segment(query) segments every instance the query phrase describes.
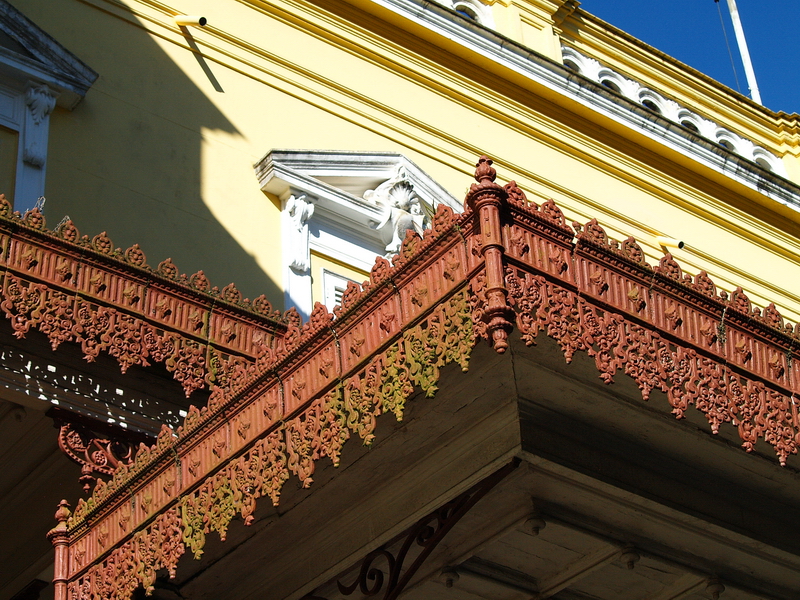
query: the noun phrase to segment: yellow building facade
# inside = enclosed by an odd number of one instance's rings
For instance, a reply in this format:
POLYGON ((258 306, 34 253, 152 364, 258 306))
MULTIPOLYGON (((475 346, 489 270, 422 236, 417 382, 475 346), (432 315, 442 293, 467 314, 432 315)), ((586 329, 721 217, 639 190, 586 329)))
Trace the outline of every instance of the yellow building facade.
POLYGON ((281 305, 280 199, 261 190, 252 165, 274 148, 396 152, 409 158, 458 199, 463 193, 463 178, 480 152, 494 157, 501 177, 514 180, 536 198, 555 198, 575 221, 595 216, 619 236, 634 235, 653 258, 663 255, 655 237, 680 238, 687 246, 677 253, 689 269, 708 271, 725 289, 746 288, 760 305, 774 302, 794 319, 800 308, 797 295, 775 282, 795 280, 797 265, 796 192, 790 182, 799 178, 797 118, 765 109, 582 11, 576 3, 554 1, 477 3, 486 27, 446 10, 403 2, 325 3, 235 2, 231 3, 15 2, 16 7, 101 75, 74 110, 59 109, 52 115, 47 172, 47 216, 56 219, 67 213, 87 231, 106 230, 120 244, 139 242, 151 256, 172 256, 187 273, 201 268, 220 286, 233 279, 250 294, 264 293, 281 305), (664 109, 663 118, 598 80, 588 83, 565 51, 595 62, 595 71, 602 69, 698 118, 740 145, 764 150, 762 161, 777 178, 752 167, 759 157, 725 149, 707 130, 697 134, 664 109), (204 15, 207 26, 180 29, 173 16, 187 13, 204 15), (767 192, 771 187, 790 189, 789 198, 767 192))

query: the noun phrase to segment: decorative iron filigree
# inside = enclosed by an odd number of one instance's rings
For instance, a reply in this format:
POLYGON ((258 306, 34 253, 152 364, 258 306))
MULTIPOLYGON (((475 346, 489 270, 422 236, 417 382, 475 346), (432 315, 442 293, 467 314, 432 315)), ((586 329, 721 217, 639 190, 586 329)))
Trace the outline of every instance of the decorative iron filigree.
POLYGON ((84 492, 88 494, 99 475, 111 476, 119 463, 129 463, 134 459, 138 443, 152 441, 148 436, 128 431, 97 422, 92 422, 87 418, 54 408, 49 413, 59 427, 58 442, 60 448, 68 457, 81 466, 81 476, 79 480, 83 485, 84 492))
MULTIPOLYGON (((380 547, 366 555, 361 564, 357 578, 348 586, 337 580, 337 588, 342 595, 349 596, 358 591, 366 597, 382 596, 383 600, 395 600, 403 591, 418 570, 442 540, 470 509, 516 467, 519 462, 515 461, 497 471, 468 490, 421 519, 412 527, 389 543, 380 547), (404 564, 415 550, 419 550, 412 563, 403 571, 404 564), (391 550, 401 539, 402 543, 394 554, 391 550), (378 564, 385 561, 386 565, 382 569, 378 564)), ((303 600, 325 600, 320 596, 312 594, 304 597, 303 600)))

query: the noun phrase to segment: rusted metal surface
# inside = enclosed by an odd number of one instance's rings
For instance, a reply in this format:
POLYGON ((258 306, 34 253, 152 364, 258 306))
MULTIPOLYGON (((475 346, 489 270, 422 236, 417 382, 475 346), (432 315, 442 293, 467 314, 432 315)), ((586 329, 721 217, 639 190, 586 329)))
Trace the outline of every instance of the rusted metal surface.
POLYGON ((287 313, 287 330, 280 343, 262 347, 251 369, 214 387, 207 408, 191 410, 183 426, 174 431, 164 426, 155 446, 140 449, 133 465, 119 464, 109 484, 99 481, 90 499, 79 503, 73 515, 59 521, 58 552, 67 544, 66 572, 55 573, 74 600, 95 597, 126 600, 138 586, 151 587, 157 569, 172 571, 185 551, 201 556, 207 535, 215 531, 223 538, 237 514, 250 524, 257 500, 266 496, 277 505, 284 482, 292 475, 311 486, 316 461, 326 456, 336 465, 344 442, 356 436, 368 444, 375 436, 375 417, 389 411, 401 420, 406 400, 415 388, 434 396, 440 368, 454 361, 466 371, 472 346, 481 338, 503 353, 514 335, 532 345, 541 331, 558 342, 568 363, 579 350, 593 357, 601 379, 610 384, 621 372, 635 380, 645 400, 654 389, 664 392, 677 419, 692 405, 706 416, 714 433, 726 422, 735 426, 748 452, 759 439, 772 445, 782 465, 797 450, 800 434, 796 403, 800 373, 792 355, 799 333, 771 305, 762 313, 752 307, 743 292, 719 293, 705 273, 689 278, 668 254, 655 268, 646 264, 635 240, 611 241, 596 221, 570 228, 552 200, 536 206, 513 182, 501 188, 488 159, 481 159, 463 216, 441 206, 423 238, 409 233, 393 263, 379 257, 365 286, 350 284, 333 316, 319 304, 304 325, 293 311, 287 313))

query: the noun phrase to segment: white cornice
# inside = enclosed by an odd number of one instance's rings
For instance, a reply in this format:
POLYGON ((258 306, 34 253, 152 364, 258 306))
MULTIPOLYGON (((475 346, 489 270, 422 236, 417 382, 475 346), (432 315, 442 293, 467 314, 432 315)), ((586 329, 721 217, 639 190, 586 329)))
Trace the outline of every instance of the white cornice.
MULTIPOLYGON (((402 154, 390 152, 362 152, 315 150, 279 150, 273 150, 256 165, 256 171, 263 188, 267 169, 289 170, 297 177, 311 178, 319 182, 319 178, 330 177, 346 177, 361 178, 382 181, 390 177, 399 164, 403 167, 410 181, 418 195, 435 207, 440 203, 444 203, 458 213, 463 209, 463 203, 454 198, 449 192, 414 163, 402 154)), ((366 202, 360 198, 359 202, 366 202)))
POLYGON ((389 10, 410 21, 458 44, 464 48, 494 61, 499 65, 523 76, 538 85, 542 86, 674 151, 692 158, 701 165, 725 176, 795 211, 800 212, 800 186, 703 138, 636 103, 519 44, 467 19, 430 0, 372 0, 373 3, 389 10))

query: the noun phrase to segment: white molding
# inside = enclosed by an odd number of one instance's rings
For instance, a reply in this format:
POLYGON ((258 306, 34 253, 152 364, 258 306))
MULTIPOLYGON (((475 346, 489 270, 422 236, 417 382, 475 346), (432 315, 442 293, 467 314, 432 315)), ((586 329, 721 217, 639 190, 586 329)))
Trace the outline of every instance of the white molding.
MULTIPOLYGON (((23 211, 33 207, 39 197, 44 195, 50 112, 55 105, 55 95, 49 87, 29 81, 24 84, 13 81, 3 80, 0 72, 0 80, 4 85, 0 85, 0 124, 18 133, 18 149, 14 196, 14 208, 23 211)), ((0 190, 3 194, 8 191, 0 190)))
POLYGON ((572 64, 579 74, 601 85, 610 82, 619 89, 619 93, 635 103, 643 104, 646 100, 656 105, 661 115, 676 124, 681 125, 687 122, 695 126, 698 134, 716 143, 727 142, 731 150, 745 159, 755 162, 758 157, 764 162, 761 166, 783 177, 787 177, 785 167, 778 157, 749 140, 730 131, 651 89, 604 66, 597 60, 586 56, 569 47, 562 46, 562 54, 565 64, 572 64))
POLYGON ((670 149, 691 157, 699 163, 795 211, 800 212, 800 186, 747 160, 709 140, 703 140, 684 127, 677 125, 618 94, 523 46, 466 19, 454 20, 450 10, 428 0, 372 0, 375 4, 387 9, 412 22, 459 44, 463 47, 523 76, 536 83, 605 116, 670 149))
POLYGON ((23 161, 32 166, 42 168, 45 163, 47 152, 47 144, 49 128, 49 117, 56 104, 57 94, 45 85, 37 85, 31 82, 27 87, 24 97, 26 106, 24 126, 23 157, 23 161))
POLYGON ((494 28, 495 25, 491 9, 491 7, 478 0, 439 0, 444 6, 458 12, 466 7, 468 13, 470 12, 475 15, 475 19, 479 24, 489 28, 494 28))
POLYGON ((418 209, 411 209, 416 228, 422 225, 425 211, 434 211, 441 202, 460 212, 463 206, 410 160, 397 153, 273 150, 254 166, 263 191, 279 197, 281 204, 282 266, 285 305, 294 307, 306 319, 312 310, 312 273, 310 268, 310 252, 314 251, 361 271, 370 272, 376 257, 394 249, 390 241, 396 242, 397 212, 404 212, 391 204, 392 194, 398 186, 418 209), (302 196, 305 233, 299 228, 296 210, 302 196))
POLYGON ((59 105, 71 110, 80 101, 99 75, 5 0, 0 0, 0 29, 24 49, 26 55, 0 45, 0 78, 21 81, 31 80, 48 86, 59 94, 59 105))

